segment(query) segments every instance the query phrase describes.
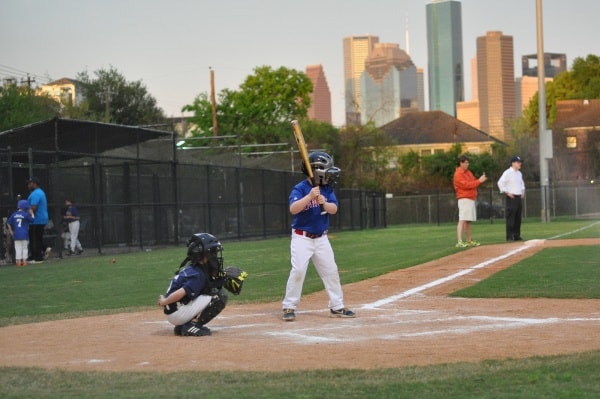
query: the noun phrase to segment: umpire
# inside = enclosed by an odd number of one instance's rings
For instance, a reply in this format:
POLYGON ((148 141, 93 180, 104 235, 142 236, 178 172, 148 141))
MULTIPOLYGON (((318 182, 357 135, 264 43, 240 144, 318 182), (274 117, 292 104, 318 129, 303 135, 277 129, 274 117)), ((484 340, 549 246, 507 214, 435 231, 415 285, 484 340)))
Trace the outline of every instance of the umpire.
POLYGON ((506 205, 505 209, 506 227, 506 241, 520 241, 524 239, 521 236, 522 200, 525 196, 525 186, 521 172, 522 160, 518 155, 511 158, 511 166, 504 171, 497 184, 500 192, 506 194, 506 205))

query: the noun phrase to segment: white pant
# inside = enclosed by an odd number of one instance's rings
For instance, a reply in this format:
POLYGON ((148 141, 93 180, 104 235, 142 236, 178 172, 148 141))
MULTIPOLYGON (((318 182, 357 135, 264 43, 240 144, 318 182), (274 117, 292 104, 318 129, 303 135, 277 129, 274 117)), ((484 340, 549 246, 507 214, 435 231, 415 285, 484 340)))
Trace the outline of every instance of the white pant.
POLYGON ((179 303, 178 310, 171 314, 167 315, 167 321, 175 326, 184 324, 190 321, 197 316, 207 307, 213 297, 209 295, 200 295, 195 299, 184 305, 180 304, 179 303))
POLYGON ((28 257, 28 245, 29 241, 27 240, 16 240, 14 241, 15 253, 15 260, 18 261, 26 261, 28 257))
POLYGON ((296 309, 300 301, 304 281, 310 260, 312 260, 316 270, 323 282, 326 291, 329 297, 329 308, 336 310, 344 307, 343 296, 337 264, 336 265, 333 250, 326 234, 319 238, 312 239, 292 232, 291 245, 291 269, 286 288, 286 294, 282 304, 284 309, 296 309))
POLYGON ((82 250, 82 248, 81 244, 78 239, 78 236, 80 228, 80 222, 77 220, 69 223, 68 222, 68 226, 70 237, 70 246, 71 252, 75 252, 77 248, 77 250, 82 250))

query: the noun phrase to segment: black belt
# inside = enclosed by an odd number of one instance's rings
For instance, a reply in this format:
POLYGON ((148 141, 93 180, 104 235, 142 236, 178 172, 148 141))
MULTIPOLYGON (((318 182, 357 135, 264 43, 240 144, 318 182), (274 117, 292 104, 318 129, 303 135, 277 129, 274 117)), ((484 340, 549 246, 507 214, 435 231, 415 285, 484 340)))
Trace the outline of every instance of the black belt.
POLYGON ((312 239, 319 238, 323 236, 323 232, 322 234, 315 234, 305 231, 297 229, 295 229, 294 232, 295 234, 304 236, 312 239))

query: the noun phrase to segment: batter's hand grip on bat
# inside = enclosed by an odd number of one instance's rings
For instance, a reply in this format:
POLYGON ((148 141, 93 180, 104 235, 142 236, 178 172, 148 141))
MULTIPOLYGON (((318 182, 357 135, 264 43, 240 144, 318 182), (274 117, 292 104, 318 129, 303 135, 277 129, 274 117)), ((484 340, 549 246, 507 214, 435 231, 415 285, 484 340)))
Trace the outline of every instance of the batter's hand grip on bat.
MULTIPOLYGON (((310 164, 307 147, 301 130, 299 124, 297 120, 292 120, 291 123, 296 141, 298 145, 299 151, 303 161, 307 173, 312 185, 315 186, 316 184, 311 164, 310 164)), ((321 216, 327 213, 324 208, 323 204, 320 204, 321 212, 321 216)))

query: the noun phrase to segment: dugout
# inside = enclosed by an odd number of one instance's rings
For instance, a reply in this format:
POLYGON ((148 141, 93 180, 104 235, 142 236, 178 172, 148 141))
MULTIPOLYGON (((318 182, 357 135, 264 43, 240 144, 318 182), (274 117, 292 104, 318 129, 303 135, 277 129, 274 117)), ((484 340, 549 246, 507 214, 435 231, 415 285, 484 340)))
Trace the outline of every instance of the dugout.
MULTIPOLYGON (((65 198, 72 197, 80 210, 82 223, 80 239, 87 249, 120 248, 126 250, 184 243, 194 233, 207 230, 223 240, 230 239, 262 238, 289 234, 290 219, 287 198, 292 187, 301 179, 299 164, 295 171, 245 167, 228 165, 227 161, 243 155, 220 151, 218 146, 202 153, 177 150, 175 130, 170 126, 162 126, 158 129, 117 125, 97 122, 55 118, 0 133, 0 211, 3 216, 14 211, 18 194, 25 198, 29 195, 25 182, 31 176, 38 176, 48 197, 49 215, 55 230, 48 230, 48 238, 54 241, 53 248, 61 250, 63 245, 60 237, 65 198)), ((386 227, 385 194, 337 188, 336 193, 343 211, 331 219, 332 228, 337 230, 386 227)))

